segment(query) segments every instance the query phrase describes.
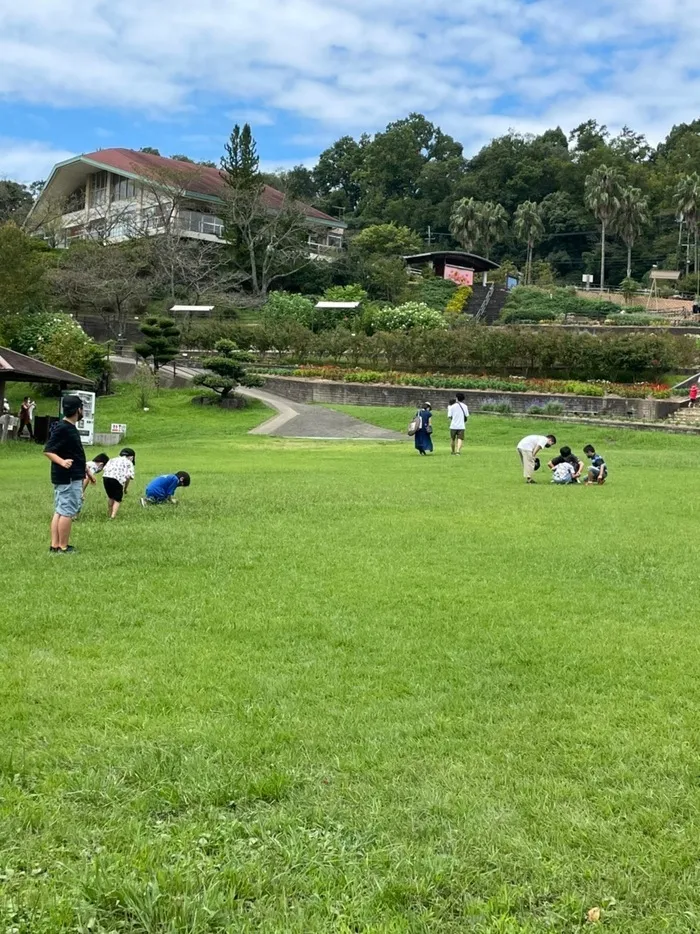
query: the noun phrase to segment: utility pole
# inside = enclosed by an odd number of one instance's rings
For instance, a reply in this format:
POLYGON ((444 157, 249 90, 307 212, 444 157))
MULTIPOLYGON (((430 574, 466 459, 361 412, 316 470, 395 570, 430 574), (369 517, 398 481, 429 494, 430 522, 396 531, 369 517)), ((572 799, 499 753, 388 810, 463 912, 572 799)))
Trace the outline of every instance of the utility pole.
POLYGON ((429 246, 432 245, 432 236, 431 225, 428 225, 427 232, 427 243, 429 246))

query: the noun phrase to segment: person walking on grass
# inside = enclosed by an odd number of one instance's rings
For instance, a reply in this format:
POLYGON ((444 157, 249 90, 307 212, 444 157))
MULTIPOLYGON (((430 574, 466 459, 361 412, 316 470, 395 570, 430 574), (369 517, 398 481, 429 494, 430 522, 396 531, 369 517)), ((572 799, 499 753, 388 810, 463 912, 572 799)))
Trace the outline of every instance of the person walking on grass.
POLYGON ((130 448, 123 448, 118 456, 109 460, 103 471, 103 484, 108 500, 108 518, 114 520, 119 510, 124 496, 127 492, 130 481, 135 478, 135 463, 136 455, 134 450, 130 448))
POLYGON ((16 437, 18 441, 21 437, 25 428, 28 430, 30 440, 33 440, 32 414, 34 405, 29 396, 24 396, 18 415, 19 419, 19 425, 16 437))
POLYGON ((556 437, 553 435, 542 436, 533 434, 525 437, 517 444, 517 449, 523 469, 523 474, 527 484, 534 484, 533 474, 536 468, 535 461, 538 453, 542 450, 553 446, 556 442, 556 437))
POLYGON ((450 419, 450 428, 451 450, 452 455, 460 455, 464 440, 466 424, 469 416, 469 411, 464 399, 464 393, 457 393, 456 399, 450 400, 448 407, 448 416, 450 419))
POLYGON ((51 539, 50 554, 70 554, 77 550, 69 543, 72 523, 81 510, 83 482, 86 476, 86 459, 80 435, 75 424, 83 418, 83 404, 78 396, 70 395, 64 397, 62 405, 64 419, 54 425, 49 439, 44 448, 44 454, 51 462, 51 479, 54 489, 54 513, 51 524, 51 539))
POLYGON ((414 437, 414 444, 420 455, 423 456, 433 452, 432 431, 432 412, 430 403, 426 402, 421 407, 417 413, 416 418, 420 420, 420 426, 414 437))

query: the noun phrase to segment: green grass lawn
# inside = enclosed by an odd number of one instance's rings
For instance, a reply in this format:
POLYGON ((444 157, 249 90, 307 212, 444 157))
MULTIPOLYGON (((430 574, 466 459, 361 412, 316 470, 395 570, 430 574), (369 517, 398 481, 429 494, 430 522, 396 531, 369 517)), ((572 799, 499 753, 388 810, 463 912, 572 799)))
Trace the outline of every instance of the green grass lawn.
MULTIPOLYGON (((408 444, 301 442, 250 437, 246 431, 269 414, 259 405, 238 413, 193 407, 186 392, 155 396, 146 414, 128 393, 98 402, 100 427, 123 420, 137 454, 137 483, 115 523, 108 523, 102 490, 94 487, 72 537, 81 554, 56 558, 47 555, 51 497, 47 462, 33 445, 8 445, 0 451, 1 563, 0 638, 0 931, 34 934, 77 931, 200 934, 219 932, 470 932, 497 934, 574 931, 587 927, 586 910, 599 905, 607 931, 691 933, 700 929, 700 639, 697 439, 561 425, 555 431, 578 452, 590 440, 606 454, 612 477, 607 487, 566 489, 523 484, 514 444, 538 422, 473 417, 463 457, 447 457, 446 419, 437 416, 434 458, 419 458, 408 444), (178 509, 140 509, 136 495, 151 476, 180 468, 193 474, 178 509)), ((344 409, 404 431, 410 411, 344 409)))

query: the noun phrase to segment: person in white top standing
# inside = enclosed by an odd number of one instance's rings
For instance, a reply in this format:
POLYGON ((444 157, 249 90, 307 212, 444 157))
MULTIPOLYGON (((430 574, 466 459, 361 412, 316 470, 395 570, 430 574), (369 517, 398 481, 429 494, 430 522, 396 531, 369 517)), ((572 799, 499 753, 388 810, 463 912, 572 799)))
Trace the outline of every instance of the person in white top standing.
POLYGON ((460 455, 465 435, 465 429, 467 420, 469 416, 469 411, 464 399, 464 394, 460 392, 456 396, 456 400, 451 400, 447 412, 450 422, 451 453, 454 455, 460 455))
POLYGON ((523 467, 523 474, 526 482, 530 484, 534 483, 533 474, 535 470, 535 460, 538 453, 542 450, 550 447, 557 443, 554 435, 541 436, 532 434, 527 436, 520 441, 517 446, 517 450, 523 467))

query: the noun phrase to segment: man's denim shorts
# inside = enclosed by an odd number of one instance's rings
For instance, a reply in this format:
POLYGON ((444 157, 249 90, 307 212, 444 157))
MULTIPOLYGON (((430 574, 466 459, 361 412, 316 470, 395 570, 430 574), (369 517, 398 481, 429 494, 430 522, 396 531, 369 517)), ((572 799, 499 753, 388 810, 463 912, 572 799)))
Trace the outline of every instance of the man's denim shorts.
POLYGON ((54 485, 55 513, 64 517, 73 518, 80 512, 82 505, 82 480, 75 480, 68 484, 54 485))

